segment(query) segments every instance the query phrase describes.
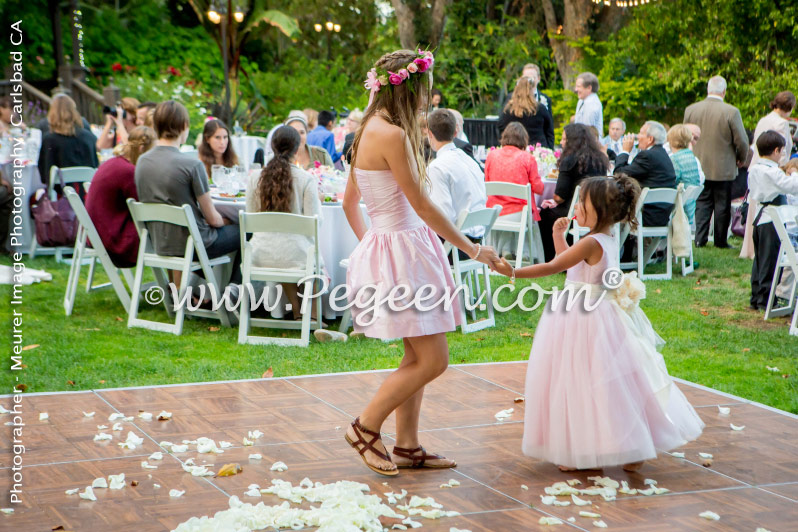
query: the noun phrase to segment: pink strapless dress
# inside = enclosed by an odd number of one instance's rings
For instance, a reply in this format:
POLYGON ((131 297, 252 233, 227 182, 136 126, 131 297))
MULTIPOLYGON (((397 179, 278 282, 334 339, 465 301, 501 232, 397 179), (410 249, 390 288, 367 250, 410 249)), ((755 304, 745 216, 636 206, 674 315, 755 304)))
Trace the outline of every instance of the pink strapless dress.
MULTIPOLYGON (((528 366, 526 381, 525 423, 522 447, 524 454, 559 465, 583 469, 618 465, 656 458, 657 452, 677 448, 697 438, 703 430, 704 423, 668 374, 664 361, 657 348, 665 342, 655 333, 641 308, 626 311, 608 293, 593 311, 585 311, 582 297, 569 312, 562 303, 556 308, 549 302, 537 326, 528 366)), ((613 236, 599 234, 589 236, 601 244, 605 255, 592 267, 583 261, 567 271, 567 283, 592 288, 591 302, 603 290, 602 275, 607 268, 618 268, 618 247, 613 236)))
POLYGON ((365 203, 371 226, 351 255, 347 275, 350 302, 358 300, 362 303, 351 306, 354 330, 374 338, 387 339, 422 336, 452 331, 460 324, 458 309, 459 296, 454 298, 451 305, 434 305, 435 301, 455 292, 454 280, 440 239, 416 214, 390 171, 371 171, 355 169, 355 178, 365 203), (393 288, 406 286, 408 297, 400 298, 401 292, 397 293, 393 310, 387 303, 376 304, 373 298, 387 299, 393 288), (432 309, 419 309, 414 305, 404 309, 422 289, 425 285, 429 286, 418 297, 433 294, 420 305, 432 309))

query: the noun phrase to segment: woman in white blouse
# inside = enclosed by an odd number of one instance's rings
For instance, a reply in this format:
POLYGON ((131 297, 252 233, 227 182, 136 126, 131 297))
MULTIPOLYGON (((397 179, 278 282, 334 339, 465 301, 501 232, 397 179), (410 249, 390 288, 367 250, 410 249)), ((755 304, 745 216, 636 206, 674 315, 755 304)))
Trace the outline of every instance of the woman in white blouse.
MULTIPOLYGON (((321 221, 321 207, 319 198, 317 180, 310 174, 291 162, 295 160, 300 143, 300 134, 291 126, 282 126, 275 131, 271 142, 274 156, 258 176, 253 176, 247 190, 246 203, 247 212, 282 212, 310 216, 317 215, 321 221)), ((253 248, 253 264, 258 267, 290 269, 305 269, 307 254, 314 245, 312 238, 299 235, 266 232, 254 234, 250 242, 253 248)), ((300 304, 297 293, 297 285, 283 283, 283 290, 291 303, 295 318, 299 318, 300 304)))

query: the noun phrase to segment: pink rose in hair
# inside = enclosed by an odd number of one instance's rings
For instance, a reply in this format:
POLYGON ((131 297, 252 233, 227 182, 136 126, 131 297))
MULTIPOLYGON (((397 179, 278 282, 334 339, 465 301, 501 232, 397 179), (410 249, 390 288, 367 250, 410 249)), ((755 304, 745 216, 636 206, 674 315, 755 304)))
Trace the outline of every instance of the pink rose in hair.
POLYGON ((418 58, 420 59, 415 59, 414 62, 417 66, 418 68, 418 72, 422 73, 428 70, 428 69, 430 65, 429 60, 425 58, 418 58))
POLYGON ((416 64, 412 62, 411 63, 407 65, 406 70, 410 73, 416 73, 418 72, 418 68, 416 64))
POLYGON ((423 54, 424 58, 431 59, 429 60, 434 60, 433 57, 433 55, 431 51, 424 51, 423 54))
POLYGON ((409 74, 408 70, 403 68, 398 71, 399 76, 404 80, 408 78, 409 76, 409 74))
POLYGON ((398 85, 402 83, 403 79, 401 75, 399 74, 388 71, 389 76, 388 79, 389 83, 393 85, 398 85))

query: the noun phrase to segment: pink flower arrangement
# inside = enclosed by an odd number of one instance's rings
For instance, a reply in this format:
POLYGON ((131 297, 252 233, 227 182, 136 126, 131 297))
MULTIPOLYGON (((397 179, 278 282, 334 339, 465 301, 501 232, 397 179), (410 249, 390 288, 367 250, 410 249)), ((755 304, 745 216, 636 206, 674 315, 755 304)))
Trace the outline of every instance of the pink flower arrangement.
POLYGON ((386 73, 378 73, 376 68, 372 68, 367 74, 367 78, 364 82, 364 87, 372 92, 372 95, 380 90, 382 87, 390 85, 399 85, 410 77, 410 74, 423 73, 430 69, 434 63, 434 58, 432 52, 428 51, 418 50, 419 57, 415 59, 405 67, 396 72, 387 71, 386 73))

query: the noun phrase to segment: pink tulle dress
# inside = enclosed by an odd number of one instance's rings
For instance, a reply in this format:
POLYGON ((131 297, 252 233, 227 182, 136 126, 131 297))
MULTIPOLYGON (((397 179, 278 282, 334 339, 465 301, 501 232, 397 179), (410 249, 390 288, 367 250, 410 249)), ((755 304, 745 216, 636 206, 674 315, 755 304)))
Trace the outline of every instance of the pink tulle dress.
POLYGON ((390 171, 371 171, 354 169, 356 181, 365 204, 372 225, 351 255, 347 275, 350 302, 361 302, 351 307, 354 330, 370 337, 385 339, 421 336, 452 331, 460 324, 458 309, 459 296, 455 295, 450 305, 435 305, 436 301, 455 293, 454 280, 440 239, 416 214, 390 171), (394 292, 394 309, 388 303, 376 304, 374 298, 387 299, 395 287, 405 287, 394 292), (416 298, 428 297, 418 306, 409 304, 416 298))
MULTIPOLYGON (((524 454, 559 465, 581 469, 618 465, 656 458, 657 451, 671 450, 697 438, 703 430, 704 423, 668 374, 661 354, 656 350, 665 342, 654 332, 642 309, 609 290, 593 311, 584 311, 583 298, 568 312, 564 303, 553 305, 551 298, 537 327, 530 355, 526 380, 525 426, 522 447, 524 454)), ((602 278, 605 269, 618 267, 618 244, 613 236, 597 234, 586 237, 598 241, 604 252, 602 259, 592 267, 584 261, 568 270, 566 285, 584 289, 593 304, 603 291, 602 278)))

